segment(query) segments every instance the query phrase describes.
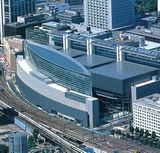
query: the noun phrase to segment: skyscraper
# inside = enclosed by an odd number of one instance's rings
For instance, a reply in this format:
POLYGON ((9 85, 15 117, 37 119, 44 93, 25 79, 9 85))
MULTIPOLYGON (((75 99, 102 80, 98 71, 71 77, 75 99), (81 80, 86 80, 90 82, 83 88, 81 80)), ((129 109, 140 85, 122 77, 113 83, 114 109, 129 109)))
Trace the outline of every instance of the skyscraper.
POLYGON ((17 16, 26 15, 24 14, 34 13, 36 10, 35 6, 36 4, 36 0, 2 0, 3 2, 3 16, 4 24, 10 23, 12 22, 16 22, 17 20, 17 16))
POLYGON ((84 3, 84 9, 85 21, 85 25, 101 29, 111 30, 129 26, 134 25, 134 0, 85 0, 84 3))

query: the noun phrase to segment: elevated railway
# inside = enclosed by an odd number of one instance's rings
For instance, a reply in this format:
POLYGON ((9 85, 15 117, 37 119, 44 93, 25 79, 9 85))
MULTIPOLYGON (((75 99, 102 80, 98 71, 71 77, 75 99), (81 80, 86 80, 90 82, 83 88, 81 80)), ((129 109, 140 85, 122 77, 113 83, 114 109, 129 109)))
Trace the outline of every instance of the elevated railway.
MULTIPOLYGON (((113 138, 109 136, 103 135, 99 133, 85 129, 73 124, 55 117, 50 116, 46 113, 42 111, 37 109, 35 106, 28 102, 29 103, 24 102, 21 100, 13 93, 7 88, 2 76, 1 74, 0 76, 0 84, 3 89, 3 90, 0 94, 0 100, 4 102, 10 106, 14 108, 22 114, 29 117, 31 119, 37 123, 41 123, 47 126, 51 127, 60 131, 61 137, 58 138, 60 138, 66 134, 69 138, 69 136, 75 139, 76 140, 81 141, 93 147, 99 148, 102 150, 111 152, 111 153, 118 150, 119 152, 120 153, 124 153, 124 151, 129 147, 127 146, 132 146, 129 148, 135 150, 133 149, 137 148, 137 144, 133 141, 131 145, 128 140, 120 140, 113 138)), ((140 150, 142 150, 141 152, 145 153, 150 152, 159 153, 159 150, 151 149, 153 148, 147 148, 146 150, 146 146, 141 145, 143 146, 139 146, 140 150)), ((48 131, 43 131, 40 129, 43 134, 44 134, 54 140, 53 136, 49 133, 54 131, 46 129, 48 131)), ((70 144, 62 144, 66 146, 70 144)), ((37 126, 40 128, 39 125, 37 126)), ((59 141, 62 142, 63 140, 59 141)), ((1 71, 1 66, 0 69, 1 71)))

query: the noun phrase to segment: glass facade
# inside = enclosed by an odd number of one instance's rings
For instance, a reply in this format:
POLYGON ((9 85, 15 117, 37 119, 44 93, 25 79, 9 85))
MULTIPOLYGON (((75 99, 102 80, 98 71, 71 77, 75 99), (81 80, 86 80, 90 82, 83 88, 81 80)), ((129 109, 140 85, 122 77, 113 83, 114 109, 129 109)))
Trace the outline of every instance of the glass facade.
POLYGON ((26 54, 28 53, 29 58, 32 63, 38 68, 40 72, 46 75, 51 79, 53 80, 53 82, 70 90, 71 90, 87 95, 91 96, 92 94, 92 89, 91 76, 86 74, 80 73, 77 72, 63 67, 49 61, 40 56, 32 50, 31 49, 26 43, 25 50, 26 54))

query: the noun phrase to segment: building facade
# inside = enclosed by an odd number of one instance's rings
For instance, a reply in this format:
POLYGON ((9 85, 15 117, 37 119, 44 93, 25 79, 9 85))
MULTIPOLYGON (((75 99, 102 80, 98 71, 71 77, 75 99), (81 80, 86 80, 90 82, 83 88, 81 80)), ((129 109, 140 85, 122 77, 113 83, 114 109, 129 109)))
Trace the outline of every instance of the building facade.
POLYGON ((20 131, 12 132, 10 132, 8 136, 9 136, 9 153, 25 153, 29 152, 27 150, 27 133, 21 130, 20 131))
POLYGON ((123 28, 134 25, 134 0, 93 0, 85 0, 84 3, 84 16, 85 24, 92 27, 96 27, 96 28, 109 30, 118 29, 123 27, 123 28))
POLYGON ((83 0, 61 0, 59 1, 63 3, 67 3, 71 6, 74 5, 82 5, 83 4, 83 0))
POLYGON ((156 134, 156 135, 160 137, 160 126, 159 122, 160 118, 160 109, 159 111, 160 103, 160 94, 154 94, 137 100, 133 103, 133 124, 134 128, 138 127, 140 129, 144 129, 145 131, 148 130, 150 134, 151 133, 154 131, 156 134))
POLYGON ((3 0, 3 14, 4 24, 10 23, 12 22, 16 22, 17 20, 17 16, 26 15, 24 14, 34 13, 36 10, 35 5, 36 7, 36 0, 27 0, 23 1, 21 0, 13 1, 15 0, 3 0))
POLYGON ((25 59, 18 58, 17 63, 17 68, 16 81, 19 88, 23 95, 33 103, 37 106, 40 107, 48 112, 64 118, 71 121, 82 125, 86 127, 94 127, 99 125, 99 102, 97 98, 92 97, 92 87, 91 76, 87 69, 75 60, 68 56, 55 50, 48 47, 42 45, 29 42, 25 42, 24 49, 25 55, 25 59))

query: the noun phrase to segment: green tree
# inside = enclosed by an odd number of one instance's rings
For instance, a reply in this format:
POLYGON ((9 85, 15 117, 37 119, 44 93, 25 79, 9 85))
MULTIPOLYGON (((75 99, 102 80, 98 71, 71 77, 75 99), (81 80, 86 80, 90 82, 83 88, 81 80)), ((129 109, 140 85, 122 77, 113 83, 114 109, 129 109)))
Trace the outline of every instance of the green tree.
POLYGON ((128 133, 126 133, 126 138, 130 139, 128 138, 130 138, 130 134, 128 133))
POLYGON ((112 128, 111 135, 113 135, 114 137, 115 132, 114 128, 113 130, 112 128))
POLYGON ((138 13, 143 13, 141 14, 145 13, 149 13, 157 10, 157 0, 135 0, 135 11, 138 13))
POLYGON ((140 137, 139 136, 135 136, 135 140, 139 140, 140 137))
POLYGON ((150 140, 149 142, 149 146, 152 147, 153 145, 153 140, 150 140))
POLYGON ((28 147, 31 148, 34 144, 34 140, 33 136, 29 136, 28 141, 28 147))
POLYGON ((139 132, 139 128, 137 126, 135 129, 135 133, 138 134, 139 132))
POLYGON ((36 142, 38 137, 39 131, 38 129, 34 129, 33 132, 33 137, 35 142, 36 142))
POLYGON ((117 135, 118 134, 121 134, 121 130, 116 130, 117 135))
POLYGON ((133 135, 134 129, 134 128, 135 127, 131 126, 130 125, 129 130, 133 135))
POLYGON ((9 153, 9 147, 5 145, 1 144, 0 145, 0 153, 9 153))
POLYGON ((155 139, 156 137, 156 135, 155 131, 152 131, 151 138, 155 139))
POLYGON ((144 130, 142 129, 140 129, 139 134, 140 137, 142 137, 144 133, 144 130))
POLYGON ((144 145, 147 145, 149 141, 148 137, 147 139, 146 137, 144 140, 144 145))
POLYGON ((149 135, 149 131, 147 129, 145 132, 145 137, 148 137, 149 135))

